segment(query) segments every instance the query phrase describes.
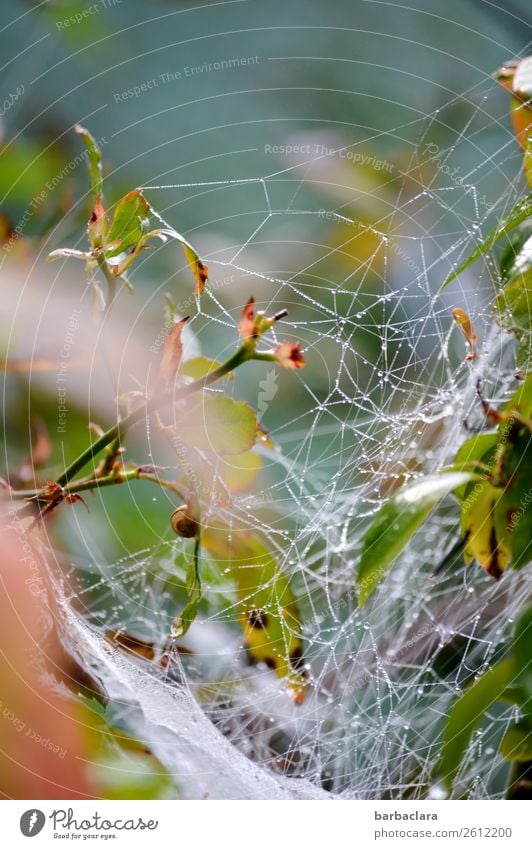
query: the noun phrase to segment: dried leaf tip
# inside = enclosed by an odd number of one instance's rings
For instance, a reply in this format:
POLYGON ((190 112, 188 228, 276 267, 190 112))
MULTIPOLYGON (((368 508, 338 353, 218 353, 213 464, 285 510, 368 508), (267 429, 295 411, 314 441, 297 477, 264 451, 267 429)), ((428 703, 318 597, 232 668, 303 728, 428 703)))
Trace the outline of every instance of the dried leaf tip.
POLYGON ((208 279, 208 267, 200 258, 194 249, 185 242, 183 246, 185 257, 193 274, 195 281, 195 286, 194 293, 200 296, 203 292, 208 279))
POLYGON ((253 296, 251 296, 246 303, 243 309, 240 321, 238 326, 238 330, 241 337, 246 341, 257 338, 259 334, 255 324, 255 313, 254 315, 255 300, 253 296))
POLYGON ((452 310, 452 315, 455 321, 465 338, 470 348, 470 352, 466 357, 466 361, 472 361, 477 359, 478 355, 477 348, 478 338, 469 315, 465 311, 460 308, 456 308, 452 310))

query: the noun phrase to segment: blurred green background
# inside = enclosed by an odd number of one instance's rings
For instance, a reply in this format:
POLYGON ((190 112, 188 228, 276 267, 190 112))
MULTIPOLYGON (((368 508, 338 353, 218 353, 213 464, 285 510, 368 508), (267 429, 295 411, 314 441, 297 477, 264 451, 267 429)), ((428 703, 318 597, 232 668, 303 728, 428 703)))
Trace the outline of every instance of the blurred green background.
MULTIPOLYGON (((450 266, 438 260, 460 232, 490 220, 491 209, 519 178, 520 157, 509 126, 507 97, 490 78, 503 61, 525 51, 529 35, 526 0, 501 4, 456 0, 443 9, 435 0, 410 7, 392 2, 260 2, 252 0, 197 4, 108 0, 87 3, 7 1, 0 8, 3 45, 0 183, 1 210, 10 226, 23 222, 23 238, 41 252, 82 243, 89 203, 87 174, 73 124, 86 124, 103 145, 107 197, 112 202, 136 185, 219 183, 145 192, 151 203, 192 242, 210 265, 213 296, 192 326, 206 355, 215 357, 235 344, 226 309, 233 318, 251 292, 261 302, 291 309, 292 335, 310 348, 304 382, 283 380, 264 422, 290 455, 294 445, 292 431, 304 432, 315 419, 317 402, 344 388, 350 393, 353 379, 374 410, 409 402, 417 384, 438 385, 443 371, 435 349, 451 319, 425 315, 422 335, 416 331, 415 317, 427 311, 428 294, 412 284, 423 263, 436 263, 426 283, 434 291, 450 266), (390 351, 382 352, 379 328, 393 317, 394 322, 412 325, 400 341, 389 338, 390 351), (285 281, 294 278, 306 302, 285 287, 250 278, 238 266, 285 281), (407 233, 420 237, 399 250, 383 251, 382 235, 407 233), (378 298, 410 284, 409 296, 389 305, 378 298), (362 225, 360 229, 319 214, 332 209, 362 225), (350 319, 343 329, 326 309, 350 319), (387 385, 386 362, 394 361, 394 377, 387 385), (476 201, 462 184, 476 186, 476 201)), ((176 251, 166 247, 134 271, 135 300, 122 299, 124 314, 137 318, 140 303, 148 337, 156 338, 162 324, 163 292, 171 291, 177 303, 190 301, 188 273, 176 251)), ((337 409, 329 419, 325 410, 313 443, 316 459, 326 452, 351 408, 337 409)), ((10 385, 12 402, 7 435, 18 437, 20 416, 29 425, 24 386, 10 385)), ((258 375, 246 371, 238 384, 241 395, 256 403, 258 375)), ((132 527, 128 520, 128 550, 146 544, 146 521, 132 527)), ((355 439, 323 471, 325 483, 351 457, 355 439)), ((78 429, 71 427, 69 449, 74 456, 87 436, 82 409, 78 429)), ((117 539, 101 535, 107 558, 124 553, 117 539)), ((142 517, 153 516, 158 538, 157 506, 141 498, 142 517)), ((454 336, 449 353, 459 363, 462 349, 454 336)), ((69 265, 68 274, 79 277, 83 288, 81 267, 69 265)), ((110 491, 109 504, 126 496, 110 491)), ((46 400, 35 411, 46 419, 46 400)), ((28 453, 19 440, 20 460, 28 453)))
MULTIPOLYGON (((480 0, 424 1, 414 5, 368 0, 281 0, 204 3, 97 0, 85 3, 4 1, 0 8, 2 59, 0 83, 0 211, 5 232, 23 222, 23 246, 40 265, 48 250, 81 244, 89 208, 87 176, 74 124, 87 125, 103 147, 107 199, 114 201, 135 186, 177 185, 167 189, 145 189, 151 204, 192 242, 210 266, 210 288, 191 327, 205 355, 217 357, 235 345, 234 321, 249 294, 255 294, 260 305, 290 309, 289 335, 305 342, 309 364, 302 380, 282 378, 264 422, 298 474, 300 436, 315 428, 298 495, 326 499, 331 480, 341 472, 340 492, 362 484, 379 468, 358 462, 359 432, 340 427, 388 406, 394 411, 439 387, 445 376, 441 355, 442 337, 450 324, 448 295, 429 315, 427 306, 450 266, 445 253, 461 233, 489 223, 501 199, 514 197, 522 161, 509 124, 507 96, 490 77, 504 61, 527 52, 531 29, 529 0, 493 3, 480 0), (405 250, 382 250, 385 235, 418 238, 405 250), (404 328, 384 351, 379 330, 387 324, 404 328), (423 286, 411 283, 426 260, 430 269, 423 286), (331 210, 361 224, 361 228, 326 217, 331 210), (363 398, 360 408, 344 403, 342 392, 363 398), (400 303, 386 300, 403 286, 411 287, 400 303), (295 279, 297 290, 271 281, 295 279), (414 330, 423 315, 423 334, 414 330), (250 277, 248 268, 269 279, 250 277), (475 185, 475 198, 463 185, 475 185)), ((73 511, 59 520, 57 531, 66 563, 84 567, 90 587, 106 564, 171 539, 168 499, 141 482, 133 492, 118 487, 90 501, 91 513, 77 520, 73 511)), ((178 305, 190 299, 191 281, 181 255, 166 247, 142 262, 132 276, 136 295, 122 301, 124 321, 135 322, 141 313, 147 341, 156 338, 163 321, 164 292, 171 291, 178 305)), ((16 468, 29 454, 33 421, 41 417, 53 435, 57 417, 49 387, 17 373, 6 380, 5 465, 16 468)), ((72 400, 66 460, 73 458, 87 443, 87 409, 72 400)), ((306 510, 283 513, 281 489, 277 503, 262 518, 283 529, 305 526, 306 510)), ((482 311, 490 280, 481 280, 465 290, 475 319, 482 311)), ((236 393, 256 406, 258 377, 249 370, 239 377, 236 393)), ((285 482, 286 467, 267 463, 260 482, 263 489, 285 482)), ((137 600, 139 591, 124 564, 114 563, 114 573, 137 600)), ((448 354, 456 369, 463 358, 463 342, 454 336, 448 354)), ((141 462, 148 447, 140 435, 129 451, 141 462)), ((374 497, 384 495, 392 466, 375 482, 374 497)), ((63 446, 55 444, 50 467, 57 471, 64 461, 63 446)), ((95 592, 96 600, 119 620, 123 613, 95 592)), ((83 289, 83 272, 69 266, 67 273, 83 289)), ((162 634, 168 617, 162 607, 156 609, 162 634)), ((182 596, 174 585, 167 600, 174 605, 182 596)), ((376 416, 372 424, 376 443, 381 437, 376 416)), ((5 326, 2 355, 9 353, 5 326)), ((167 792, 154 784, 153 796, 167 792)))

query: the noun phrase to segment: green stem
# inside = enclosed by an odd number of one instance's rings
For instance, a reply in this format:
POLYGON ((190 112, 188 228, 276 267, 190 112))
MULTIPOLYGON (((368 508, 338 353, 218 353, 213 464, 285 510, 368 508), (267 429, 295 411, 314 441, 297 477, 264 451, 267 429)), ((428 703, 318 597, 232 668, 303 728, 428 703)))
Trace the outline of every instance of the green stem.
POLYGON ((116 461, 120 447, 120 442, 119 438, 116 438, 108 449, 108 453, 104 461, 102 471, 102 477, 111 472, 116 461))
POLYGON ((102 477, 82 480, 71 483, 64 488, 66 493, 73 494, 85 491, 98 489, 103 487, 122 484, 134 480, 145 480, 155 483, 161 487, 174 493, 185 500, 185 497, 175 484, 157 476, 142 471, 141 467, 129 470, 121 470, 102 477))
MULTIPOLYGON (((64 487, 64 492, 70 495, 114 485, 119 485, 134 480, 145 480, 155 483, 162 488, 171 491, 185 501, 185 496, 175 483, 143 471, 141 467, 131 469, 124 469, 96 478, 87 478, 71 483, 64 487)), ((42 490, 11 490, 10 497, 17 500, 21 499, 38 498, 42 490)), ((48 502, 44 497, 41 501, 44 506, 48 502)))
POLYGON ((254 360, 270 362, 275 362, 276 358, 273 354, 266 352, 254 352, 251 358, 254 360))
MULTIPOLYGON (((247 360, 251 358, 253 353, 249 345, 244 344, 227 361, 211 372, 207 376, 192 383, 175 392, 168 392, 163 395, 156 396, 148 401, 145 407, 135 410, 118 422, 95 441, 70 464, 57 479, 56 483, 65 488, 78 472, 98 454, 111 443, 119 444, 129 429, 143 418, 148 412, 165 407, 169 404, 178 402, 197 392, 201 391, 224 376, 247 360)), ((39 493, 30 491, 18 493, 12 493, 13 497, 28 498, 39 493)), ((110 480, 105 485, 112 484, 110 480)), ((105 480, 102 476, 100 483, 105 480)))

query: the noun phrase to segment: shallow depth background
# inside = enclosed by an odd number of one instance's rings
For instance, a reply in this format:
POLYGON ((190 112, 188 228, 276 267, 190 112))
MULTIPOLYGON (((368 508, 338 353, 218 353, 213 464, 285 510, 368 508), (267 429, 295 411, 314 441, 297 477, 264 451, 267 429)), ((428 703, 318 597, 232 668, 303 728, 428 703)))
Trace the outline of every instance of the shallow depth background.
MULTIPOLYGON (((216 358, 235 345, 234 321, 251 293, 263 308, 289 308, 286 337, 304 341, 309 366, 301 375, 281 374, 262 419, 287 461, 266 461, 258 488, 276 495, 259 520, 272 529, 282 566, 294 579, 307 620, 308 651, 320 686, 317 703, 326 723, 323 735, 309 713, 307 729, 263 692, 258 735, 250 743, 234 708, 218 704, 213 719, 239 750, 270 769, 276 752, 284 761, 277 771, 309 778, 324 791, 423 796, 439 717, 412 731, 419 702, 413 688, 435 685, 442 705, 464 673, 460 652, 471 649, 473 669, 493 655, 471 642, 471 621, 492 602, 486 581, 458 621, 449 621, 449 595, 419 601, 427 586, 414 579, 403 599, 395 583, 396 604, 368 623, 357 617, 352 595, 341 617, 351 626, 342 633, 329 601, 351 591, 356 535, 350 517, 370 513, 406 472, 436 465, 452 451, 463 409, 458 389, 467 383, 463 339, 451 330, 450 308, 458 303, 472 313, 497 377, 506 367, 496 339, 489 349, 491 280, 487 264, 464 275, 455 289, 436 301, 435 292, 468 240, 489 227, 513 201, 521 183, 521 157, 508 120, 508 97, 490 77, 505 60, 529 52, 530 12, 528 0, 497 4, 471 0, 417 3, 304 0, 231 0, 219 3, 143 2, 139 0, 31 3, 8 0, 1 5, 0 210, 4 227, 22 227, 21 245, 1 256, 0 353, 3 358, 58 361, 78 312, 69 359, 67 438, 58 434, 57 391, 54 372, 10 373, 4 382, 5 440, 2 475, 16 470, 29 455, 32 424, 42 418, 53 437, 52 471, 80 452, 87 440, 87 416, 105 426, 112 423, 116 394, 134 387, 157 357, 150 350, 163 328, 164 293, 170 291, 181 312, 194 313, 186 345, 216 358), (210 266, 210 284, 200 306, 191 297, 191 278, 178 249, 168 245, 143 259, 131 276, 136 293, 121 292, 114 336, 103 362, 91 357, 101 351, 80 265, 44 266, 46 253, 61 246, 82 247, 89 206, 88 182, 75 123, 87 125, 103 147, 106 195, 111 203, 135 186, 146 187, 146 195, 155 208, 192 242, 210 266), (375 666, 368 660, 371 686, 351 680, 352 659, 369 651, 363 629, 393 652, 393 634, 400 629, 405 641, 416 617, 420 629, 441 619, 459 636, 437 668, 430 663, 437 644, 424 640, 418 654, 405 653, 400 688, 375 694, 375 666), (429 401, 434 405, 420 425, 413 411, 429 401), (269 710, 275 718, 276 739, 262 728, 269 710), (422 436, 423 464, 409 449, 422 436), (359 711, 368 718, 357 749, 359 711), (308 569, 309 582, 298 582, 300 562, 308 569), (388 743, 397 758, 386 774, 388 743), (342 521, 349 543, 338 542, 342 521), (400 428, 410 414, 411 431, 400 428)), ((141 484, 107 492, 57 518, 54 541, 62 567, 100 628, 134 623, 146 627, 145 637, 163 637, 169 613, 160 603, 148 551, 170 542, 171 499, 141 484)), ((222 631, 224 605, 213 600, 214 630, 190 643, 204 658, 187 672, 194 683, 221 674, 218 653, 242 652, 237 628, 222 631)), ((178 792, 164 771, 137 765, 136 780, 111 789, 98 772, 95 795, 187 795, 186 780, 178 792)), ((142 432, 129 442, 128 456, 167 464, 169 457, 142 432)), ((251 367, 239 374, 234 394, 257 406, 263 374, 251 367)), ((505 770, 496 762, 475 786, 479 797, 502 794, 505 770)), ((452 523, 444 518, 416 562, 433 559, 452 523)), ((175 586, 166 602, 183 602, 175 586)), ((497 637, 483 641, 496 653, 497 637)))

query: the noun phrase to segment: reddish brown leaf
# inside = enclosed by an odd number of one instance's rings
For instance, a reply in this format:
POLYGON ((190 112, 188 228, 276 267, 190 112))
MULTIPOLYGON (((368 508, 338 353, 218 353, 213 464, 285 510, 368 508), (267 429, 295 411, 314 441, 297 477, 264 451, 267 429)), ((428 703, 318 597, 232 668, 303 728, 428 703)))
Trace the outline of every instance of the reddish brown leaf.
POLYGON ((464 336, 470 348, 470 353, 466 356, 466 360, 471 361, 477 359, 477 346, 478 338, 473 325, 469 316, 465 311, 460 308, 456 308, 452 310, 453 318, 464 336))
POLYGON ((185 257, 191 269, 195 279, 195 294, 200 296, 203 292, 208 278, 208 268, 202 261, 194 250, 186 244, 183 244, 183 246, 185 257))
POLYGON ((159 649, 155 643, 146 641, 120 630, 107 632, 106 637, 107 641, 116 648, 138 659, 150 662, 156 662, 161 668, 165 668, 176 665, 176 654, 189 655, 193 654, 192 650, 177 645, 170 640, 159 649))
POLYGON ((244 306, 238 328, 239 333, 244 340, 248 341, 252 339, 257 338, 258 334, 255 322, 254 312, 255 300, 253 296, 251 296, 244 306))
POLYGON ((0 212, 0 245, 4 244, 10 240, 14 233, 12 224, 10 220, 4 213, 0 212))
POLYGON ((88 224, 88 236, 92 247, 100 247, 104 244, 109 228, 109 222, 100 197, 97 198, 96 202, 88 224))
POLYGON ((47 463, 50 457, 52 450, 52 443, 45 424, 42 420, 37 419, 34 424, 35 441, 32 446, 32 460, 34 467, 39 468, 44 467, 47 463))
POLYGON ((19 480, 23 482, 34 480, 34 471, 47 465, 53 447, 45 423, 40 420, 36 420, 33 424, 33 429, 35 437, 32 443, 31 457, 25 459, 22 464, 18 473, 19 480))
POLYGON ((174 380, 181 360, 183 348, 181 338, 183 327, 190 317, 187 316, 177 323, 166 336, 161 357, 159 372, 160 376, 167 384, 171 384, 174 380))

